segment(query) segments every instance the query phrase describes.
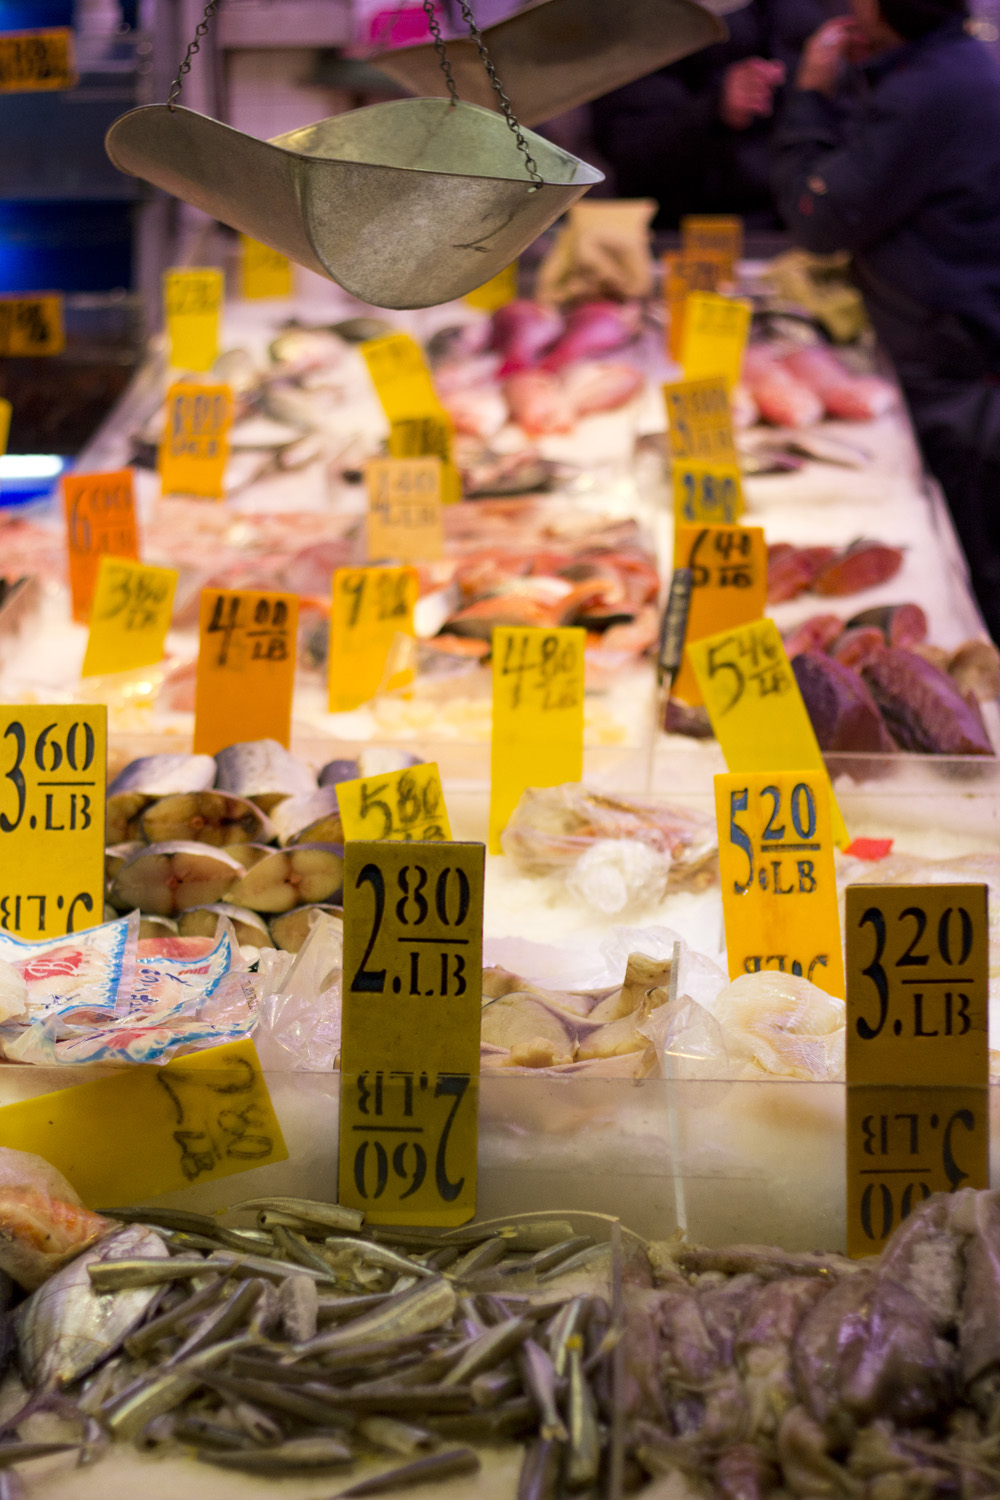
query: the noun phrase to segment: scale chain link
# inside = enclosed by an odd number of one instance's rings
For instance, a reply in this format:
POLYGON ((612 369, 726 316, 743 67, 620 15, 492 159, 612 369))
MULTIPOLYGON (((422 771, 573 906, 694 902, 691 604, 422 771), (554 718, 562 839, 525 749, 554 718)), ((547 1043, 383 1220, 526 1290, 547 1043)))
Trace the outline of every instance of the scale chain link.
POLYGON ((198 24, 194 37, 188 46, 186 54, 171 85, 167 101, 168 107, 173 111, 180 96, 182 88, 182 80, 190 71, 193 57, 199 53, 201 41, 207 36, 212 21, 216 16, 219 0, 208 0, 202 20, 198 24))
POLYGON ((451 104, 457 104, 460 100, 452 73, 436 12, 434 0, 423 0, 423 7, 427 20, 428 28, 432 36, 434 48, 447 84, 451 104))
POLYGON ((471 37, 475 43, 482 63, 498 101, 508 127, 514 135, 518 148, 524 157, 526 169, 533 185, 531 191, 543 186, 543 180, 523 134, 476 22, 468 0, 457 0, 471 37))

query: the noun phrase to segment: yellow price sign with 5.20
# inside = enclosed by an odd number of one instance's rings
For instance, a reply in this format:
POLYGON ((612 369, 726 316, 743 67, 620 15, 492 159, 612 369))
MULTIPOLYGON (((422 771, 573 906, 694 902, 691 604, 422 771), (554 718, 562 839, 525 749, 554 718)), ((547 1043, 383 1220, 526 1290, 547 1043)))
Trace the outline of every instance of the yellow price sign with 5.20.
POLYGON ((451 831, 437 764, 426 763, 387 773, 339 783, 336 789, 344 840, 349 841, 395 841, 399 842, 451 840, 451 831))
POLYGON ((841 999, 845 989, 829 801, 829 785, 824 772, 786 772, 716 775, 715 784, 721 880, 729 973, 732 980, 743 974, 771 970, 803 977, 841 999))
POLYGON ((203 589, 201 595, 195 703, 194 753, 213 754, 232 743, 272 738, 287 747, 290 740, 299 601, 296 594, 254 590, 203 589))
POLYGON ((690 294, 685 303, 683 335, 680 360, 688 381, 706 377, 721 376, 730 390, 739 381, 753 308, 749 301, 726 297, 712 293, 697 292, 690 294))
MULTIPOLYGON (((686 641, 692 643, 723 629, 736 627, 761 618, 766 600, 767 578, 767 551, 762 528, 718 525, 680 525, 675 527, 674 567, 691 569, 691 599, 687 618, 686 641)), ((693 707, 702 701, 690 656, 685 657, 673 687, 674 694, 693 707)))
MULTIPOLYGON (((826 772, 818 742, 776 626, 771 619, 763 619, 695 641, 685 647, 714 730, 730 771, 740 772, 794 770, 826 772)), ((850 839, 831 789, 831 812, 835 844, 844 848, 850 839)))
POLYGON ((496 627, 492 636, 493 685, 489 841, 490 853, 501 853, 500 836, 524 791, 530 787, 547 787, 581 780, 583 765, 584 682, 585 630, 573 626, 549 630, 533 627, 496 627))
POLYGON ((412 680, 412 670, 408 668, 384 682, 391 652, 397 635, 414 636, 414 610, 418 593, 418 574, 411 567, 371 567, 356 569, 340 569, 334 572, 330 629, 329 666, 329 709, 331 713, 350 711, 371 700, 380 688, 403 686, 412 680))
POLYGON ((229 454, 229 433, 232 417, 232 395, 228 385, 201 385, 179 382, 170 387, 167 394, 165 429, 159 452, 159 467, 163 495, 178 494, 217 499, 224 496, 224 476, 229 454))
POLYGON ((475 1214, 481 1010, 484 849, 480 843, 350 842, 345 848, 343 1000, 340 1113, 339 1202, 363 1210, 369 1223, 449 1226, 465 1223, 475 1214))
POLYGON ((107 710, 105 705, 30 706, 0 707, 0 930, 24 939, 38 939, 80 930, 100 923, 103 917, 107 710))
POLYGON ((104 555, 100 559, 91 613, 88 640, 81 673, 83 677, 133 670, 157 664, 163 659, 166 634, 170 628, 177 571, 104 555))
POLYGON ((39 293, 0 296, 0 357, 30 357, 59 355, 65 348, 64 299, 62 293, 39 293))
POLYGON ((444 527, 442 511, 442 460, 434 455, 410 459, 396 458, 372 460, 364 467, 369 506, 367 521, 367 547, 369 559, 376 561, 393 559, 405 563, 436 560, 442 558, 444 547, 444 527))
POLYGON ((164 309, 169 346, 169 364, 176 369, 200 373, 209 370, 219 355, 221 317, 224 289, 224 278, 221 270, 214 268, 175 269, 166 270, 163 276, 164 309))
MULTIPOLYGON (((141 1065, 119 1069, 111 1076, 0 1108, 0 1136, 7 1147, 39 1153, 70 1181, 90 1208, 104 1208, 138 1201, 288 1159, 288 1153, 252 1040, 246 1039, 206 1049, 159 1066, 141 1065)), ((248 1015, 253 1002, 250 988, 248 1015)))

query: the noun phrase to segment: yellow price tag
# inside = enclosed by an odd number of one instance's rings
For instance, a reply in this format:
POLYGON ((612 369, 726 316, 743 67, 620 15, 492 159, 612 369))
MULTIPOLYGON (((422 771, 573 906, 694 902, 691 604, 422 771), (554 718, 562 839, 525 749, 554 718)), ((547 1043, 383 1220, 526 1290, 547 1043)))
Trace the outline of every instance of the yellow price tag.
POLYGON ((360 349, 386 416, 390 423, 402 418, 436 413, 440 407, 428 366, 419 345, 410 335, 398 333, 363 342, 360 349))
POLYGON ((737 452, 734 438, 730 400, 726 384, 721 375, 698 380, 668 383, 663 386, 671 454, 673 458, 717 465, 737 464, 737 452))
POLYGON ((224 496, 224 475, 229 453, 229 433, 232 417, 232 396, 228 386, 176 383, 168 389, 165 432, 159 451, 159 467, 163 494, 179 494, 218 499, 224 496))
POLYGON ((705 253, 701 255, 668 253, 662 259, 662 279, 667 335, 667 354, 673 361, 680 361, 683 339, 684 313, 687 297, 694 291, 716 292, 731 276, 731 269, 727 256, 717 253, 705 253))
POLYGON ((581 780, 583 768, 584 674, 585 630, 573 626, 549 630, 532 627, 496 627, 492 636, 492 726, 489 849, 494 855, 501 852, 500 836, 524 791, 530 787, 548 787, 581 780))
POLYGON ((740 470, 736 464, 715 464, 689 460, 673 463, 672 475, 675 528, 698 522, 712 524, 731 524, 739 520, 745 509, 740 470))
POLYGON ((516 260, 492 278, 466 295, 465 300, 471 307, 490 313, 518 298, 519 265, 516 260))
POLYGON ((195 701, 194 753, 210 755, 235 742, 272 739, 287 747, 290 740, 299 600, 296 594, 249 590, 224 590, 202 589, 195 701))
POLYGON ((30 357, 59 355, 65 350, 64 298, 60 292, 0 296, 0 357, 30 357))
POLYGON ((104 555, 99 560, 87 644, 81 673, 84 677, 132 670, 154 665, 162 660, 166 635, 170 627, 177 576, 177 571, 104 555))
POLYGON ((0 92, 28 92, 72 89, 78 81, 74 52, 74 34, 72 28, 47 28, 15 32, 0 33, 0 92))
POLYGON ((67 530, 67 543, 73 619, 82 625, 89 622, 100 557, 106 555, 135 560, 139 557, 134 500, 132 470, 125 469, 116 472, 66 475, 62 482, 64 508, 67 530))
MULTIPOLYGON (((794 770, 827 772, 813 729, 774 621, 764 619, 693 642, 685 648, 729 770, 739 772, 794 770)), ((831 812, 835 844, 844 848, 850 839, 831 789, 831 812)))
POLYGON ((343 999, 340 1113, 339 1202, 362 1209, 369 1223, 450 1226, 467 1222, 475 1213, 481 1005, 484 850, 480 843, 348 843, 345 852, 343 999))
POLYGON ((442 509, 442 462, 436 456, 411 459, 390 458, 371 461, 364 467, 369 505, 367 520, 367 550, 371 561, 394 559, 406 563, 438 560, 444 555, 444 536, 442 509))
POLYGON ((390 456, 395 459, 408 459, 435 455, 441 463, 441 499, 446 504, 456 503, 462 499, 461 475, 451 457, 453 444, 453 430, 450 418, 441 407, 436 413, 398 419, 391 422, 388 446, 390 456))
POLYGON ((989 1156, 989 1089, 941 1086, 909 1087, 882 1085, 849 1085, 846 1092, 847 1254, 859 1258, 878 1254, 895 1229, 932 1193, 990 1187, 989 1156))
POLYGON ((9 437, 12 414, 12 407, 10 401, 0 397, 0 457, 6 453, 9 437))
POLYGON ((221 314, 224 292, 224 272, 215 268, 168 269, 163 275, 164 306, 169 347, 169 362, 172 367, 186 371, 203 372, 211 368, 219 354, 221 314))
POLYGON ((829 800, 829 784, 825 773, 786 771, 773 773, 725 774, 714 777, 726 943, 730 979, 768 969, 804 977, 831 995, 844 998, 845 988, 829 800))
MULTIPOLYGON (((675 527, 674 567, 691 569, 691 595, 685 639, 690 643, 761 618, 766 600, 767 582, 767 551, 762 527, 683 525, 675 527)), ((701 694, 690 656, 686 655, 673 687, 674 695, 693 706, 702 703, 701 694)))
POLYGON ((693 292, 686 299, 680 361, 688 381, 711 376, 722 376, 730 389, 739 379, 752 313, 751 302, 710 293, 693 292))
POLYGON ((291 261, 279 252, 246 235, 240 235, 242 295, 249 300, 290 297, 293 293, 293 276, 291 261))
POLYGON ((388 683, 384 682, 390 651, 398 634, 414 636, 413 614, 418 594, 418 574, 410 567, 387 568, 373 567, 357 569, 340 569, 334 572, 329 649, 329 712, 348 712, 371 700, 379 689, 401 687, 412 681, 412 671, 400 672, 388 683))
POLYGON ((111 1076, 0 1108, 0 1138, 8 1148, 39 1153, 67 1178, 90 1208, 104 1208, 127 1204, 286 1160, 289 1156, 252 1040, 244 1039, 190 1054, 161 1066, 137 1065, 119 1069, 111 1076))
POLYGON ((451 831, 437 764, 427 763, 385 774, 343 782, 337 784, 337 797, 344 839, 348 841, 428 841, 451 840, 451 831))
POLYGON ((30 940, 81 930, 103 921, 107 710, 105 705, 0 706, 0 929, 30 940))
POLYGON ((735 216, 710 215, 700 216, 690 215, 682 217, 680 226, 683 255, 695 258, 706 255, 722 257, 725 268, 725 279, 732 280, 735 274, 736 267, 743 254, 744 228, 742 218, 735 216))

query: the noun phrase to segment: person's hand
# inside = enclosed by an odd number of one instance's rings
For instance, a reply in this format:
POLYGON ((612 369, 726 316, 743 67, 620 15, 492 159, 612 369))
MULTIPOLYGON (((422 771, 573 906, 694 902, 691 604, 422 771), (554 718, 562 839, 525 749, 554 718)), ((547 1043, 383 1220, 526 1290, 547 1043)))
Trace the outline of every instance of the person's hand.
POLYGON ((843 63, 856 53, 858 41, 856 24, 847 16, 832 19, 819 28, 807 42, 801 57, 795 81, 797 89, 815 91, 832 97, 836 90, 838 77, 843 63))
POLYGON ((781 62, 752 57, 730 66, 724 74, 719 110, 722 121, 734 130, 746 130, 756 117, 769 117, 773 113, 775 91, 785 80, 785 67, 781 62))

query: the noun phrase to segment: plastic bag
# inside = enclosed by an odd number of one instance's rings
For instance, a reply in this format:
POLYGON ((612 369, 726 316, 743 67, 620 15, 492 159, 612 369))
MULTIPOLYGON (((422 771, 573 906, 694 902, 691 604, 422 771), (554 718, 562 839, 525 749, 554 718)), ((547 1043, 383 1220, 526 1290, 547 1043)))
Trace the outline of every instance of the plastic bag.
POLYGON ((327 913, 319 913, 303 946, 287 966, 267 955, 267 963, 258 971, 259 1019, 255 1042, 263 1068, 278 1071, 330 1072, 338 1065, 341 1040, 341 1000, 343 945, 343 921, 327 913))

